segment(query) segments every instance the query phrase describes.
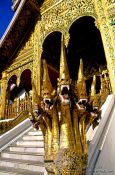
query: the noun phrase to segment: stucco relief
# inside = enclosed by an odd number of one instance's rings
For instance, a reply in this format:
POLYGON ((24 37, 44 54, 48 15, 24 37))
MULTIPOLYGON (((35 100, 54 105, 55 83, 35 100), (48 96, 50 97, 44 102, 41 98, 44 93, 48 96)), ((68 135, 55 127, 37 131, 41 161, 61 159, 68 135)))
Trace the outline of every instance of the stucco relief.
POLYGON ((101 0, 95 0, 95 8, 97 12, 98 18, 97 18, 99 25, 99 29, 101 34, 102 40, 104 47, 107 63, 107 66, 109 71, 110 79, 112 87, 113 93, 115 92, 115 84, 113 80, 115 79, 115 65, 113 61, 115 57, 114 40, 113 34, 111 28, 110 24, 108 20, 108 17, 106 15, 105 7, 101 0))
POLYGON ((93 0, 68 0, 64 0, 62 1, 51 8, 47 11, 42 14, 41 24, 42 42, 42 44, 44 40, 48 34, 54 31, 59 31, 63 33, 67 33, 67 32, 74 21, 79 18, 83 16, 91 16, 95 18, 96 18, 96 14, 93 2, 91 1, 93 0))
MULTIPOLYGON (((88 0, 66 0, 62 0, 58 1, 49 1, 49 7, 47 1, 47 10, 45 5, 42 8, 41 29, 41 43, 43 44, 44 41, 47 36, 54 31, 59 31, 65 35, 66 36, 69 31, 70 27, 74 21, 75 21, 81 17, 86 16, 92 16, 95 20, 95 24, 98 29, 99 29, 101 34, 107 61, 108 65, 108 67, 111 66, 111 70, 108 72, 112 72, 113 76, 112 74, 111 80, 112 82, 113 77, 115 77, 112 70, 114 70, 115 66, 113 63, 114 56, 113 40, 110 29, 110 24, 108 24, 107 17, 105 11, 106 8, 103 2, 103 0, 102 1, 88 0), (43 10, 44 8, 44 12, 43 10)), ((108 5, 112 4, 113 6, 114 2, 112 1, 107 1, 107 2, 108 5)), ((64 37, 67 38, 67 42, 65 43, 68 43, 68 38, 70 37, 64 37)))
POLYGON ((108 5, 110 5, 115 4, 115 0, 107 0, 104 2, 108 5))
POLYGON ((8 82, 10 78, 14 75, 15 75, 19 78, 17 79, 20 79, 21 75, 24 70, 28 69, 32 72, 33 67, 32 63, 30 63, 28 64, 23 66, 14 70, 14 68, 12 71, 8 71, 8 73, 7 82, 8 82))

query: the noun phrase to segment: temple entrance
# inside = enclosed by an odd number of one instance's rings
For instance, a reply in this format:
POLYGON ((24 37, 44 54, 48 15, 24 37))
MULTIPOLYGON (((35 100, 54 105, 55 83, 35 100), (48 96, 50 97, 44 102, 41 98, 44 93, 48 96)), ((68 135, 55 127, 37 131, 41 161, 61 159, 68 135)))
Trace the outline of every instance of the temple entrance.
POLYGON ((10 78, 8 82, 7 95, 8 102, 9 104, 13 102, 15 98, 16 98, 22 95, 23 94, 27 93, 32 89, 31 82, 31 71, 28 69, 27 69, 23 71, 20 78, 20 83, 18 87, 17 84, 17 77, 18 76, 14 75, 10 78))
POLYGON ((23 71, 20 78, 20 83, 21 84, 17 85, 17 77, 18 76, 14 75, 9 79, 8 84, 6 101, 5 114, 6 118, 13 118, 17 117, 21 112, 22 114, 22 112, 27 110, 27 101, 28 95, 30 95, 29 93, 32 88, 31 81, 31 71, 28 69, 27 69, 23 71))
POLYGON ((14 99, 17 94, 17 83, 16 85, 17 80, 17 76, 15 75, 14 75, 9 79, 8 83, 7 94, 7 100, 8 104, 12 104, 12 103, 14 99))
POLYGON ((49 75, 51 80, 52 86, 53 84, 54 88, 57 83, 57 79, 59 75, 59 71, 60 57, 61 37, 61 32, 55 31, 48 35, 43 44, 43 48, 42 59, 46 59, 48 66, 49 75))
MULTIPOLYGON (((87 91, 88 95, 90 92, 90 88, 92 80, 94 73, 97 77, 97 85, 96 89, 97 93, 99 92, 100 88, 100 74, 101 74, 103 70, 107 69, 107 65, 105 57, 105 55, 101 38, 100 32, 95 25, 95 19, 91 17, 87 16, 80 18, 74 22, 71 26, 69 30, 70 38, 67 49, 67 59, 70 75, 73 81, 77 79, 77 76, 79 64, 81 58, 83 59, 84 67, 84 73, 86 78, 87 86, 87 91)), ((52 83, 55 86, 57 80, 59 69, 60 52, 61 42, 61 33, 56 31, 57 32, 53 32, 49 35, 48 35, 43 44, 43 48, 42 59, 46 59, 49 66, 49 72, 52 83)))
MULTIPOLYGON (((102 71, 107 68, 107 64, 106 61, 102 42, 100 32, 95 25, 95 19, 91 17, 87 16, 83 17, 82 17, 74 22, 71 26, 69 30, 70 38, 69 43, 67 49, 67 59, 70 75, 73 80, 77 79, 78 68, 79 66, 79 62, 81 58, 83 59, 84 67, 84 71, 87 83, 87 89, 88 95, 90 92, 89 87, 91 86, 92 78, 94 74, 97 76, 97 89, 96 87, 97 93, 98 93, 100 89, 100 77, 99 77, 102 71)), ((61 33, 56 31, 56 32, 51 33, 45 40, 43 44, 43 48, 42 59, 46 59, 48 64, 53 68, 56 70, 52 72, 60 71, 59 70, 59 65, 61 41, 61 33)), ((54 85, 55 85, 57 76, 53 76, 55 75, 51 73, 51 80, 53 84, 54 85)))
POLYGON ((22 94, 21 93, 24 93, 22 92, 27 93, 32 89, 31 80, 31 71, 28 69, 27 69, 23 71, 21 75, 20 82, 20 84, 18 88, 20 93, 18 95, 18 96, 22 94))
POLYGON ((89 94, 89 88, 91 84, 93 75, 95 74, 97 77, 97 81, 98 81, 97 85, 98 85, 96 89, 98 94, 100 87, 100 77, 99 77, 102 71, 103 70, 107 68, 107 67, 104 51, 101 38, 100 31, 96 28, 95 23, 95 19, 91 17, 85 16, 86 17, 82 17, 75 21, 71 26, 69 30, 70 36, 70 38, 67 50, 68 60, 68 64, 70 72, 70 74, 73 80, 76 80, 77 74, 78 73, 79 61, 82 57, 84 65, 84 71, 87 83, 87 91, 89 94))

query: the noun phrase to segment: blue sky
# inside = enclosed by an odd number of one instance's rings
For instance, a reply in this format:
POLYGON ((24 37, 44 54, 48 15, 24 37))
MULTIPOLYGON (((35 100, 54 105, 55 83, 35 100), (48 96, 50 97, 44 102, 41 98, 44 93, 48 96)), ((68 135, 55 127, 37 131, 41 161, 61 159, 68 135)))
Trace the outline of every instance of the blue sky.
POLYGON ((12 9, 11 8, 12 4, 12 0, 0 0, 0 38, 1 38, 5 31, 12 18, 14 13, 12 9))

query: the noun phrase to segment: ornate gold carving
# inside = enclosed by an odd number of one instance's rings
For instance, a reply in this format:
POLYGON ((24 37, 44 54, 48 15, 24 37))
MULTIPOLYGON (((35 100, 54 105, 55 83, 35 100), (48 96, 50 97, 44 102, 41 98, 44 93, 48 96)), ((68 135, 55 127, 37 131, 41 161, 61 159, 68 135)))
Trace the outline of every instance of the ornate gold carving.
POLYGON ((105 70, 102 72, 101 79, 101 90, 100 95, 101 93, 101 102, 104 103, 104 102, 107 97, 111 92, 111 88, 110 84, 109 75, 107 70, 105 70))
POLYGON ((42 92, 43 99, 44 98, 50 98, 50 94, 52 93, 53 89, 52 85, 51 84, 49 76, 47 67, 46 60, 43 60, 44 71, 43 78, 42 92))
POLYGON ((42 48, 41 37, 40 33, 41 35, 41 22, 39 21, 38 20, 34 29, 34 51, 33 56, 34 54, 33 65, 33 72, 32 70, 33 74, 32 81, 33 81, 37 88, 38 93, 40 94, 40 89, 41 91, 40 87, 41 83, 40 85, 41 79, 41 73, 40 75, 41 69, 41 60, 42 48))
POLYGON ((8 82, 10 78, 14 75, 16 75, 17 79, 17 83, 16 81, 18 87, 20 83, 20 78, 23 71, 27 69, 29 69, 32 73, 33 68, 33 64, 34 63, 30 62, 26 64, 25 65, 23 61, 19 63, 21 63, 23 65, 21 66, 17 63, 16 62, 13 66, 12 64, 10 68, 8 68, 7 73, 8 71, 7 82, 8 82))
POLYGON ((115 4, 115 0, 105 0, 105 4, 110 5, 115 4))
POLYGON ((91 88, 91 97, 94 97, 96 93, 96 76, 94 74, 92 83, 91 88))
POLYGON ((25 120, 25 119, 29 117, 28 111, 26 110, 27 111, 22 111, 18 116, 17 118, 13 119, 14 120, 0 122, 0 134, 2 134, 11 129, 17 125, 21 122, 25 120))
POLYGON ((61 48, 60 63, 60 75, 58 80, 58 84, 61 85, 70 84, 71 82, 70 78, 67 64, 66 59, 66 54, 65 49, 64 38, 62 34, 61 44, 61 48))
POLYGON ((24 70, 29 69, 32 71, 33 67, 33 65, 32 61, 30 62, 29 60, 29 64, 26 60, 25 62, 21 61, 23 62, 19 61, 21 62, 11 65, 11 67, 7 69, 8 73, 8 79, 13 75, 17 75, 17 76, 21 74, 24 70))
MULTIPOLYGON (((41 15, 42 13, 41 21, 38 20, 35 27, 33 32, 30 38, 22 48, 14 63, 12 64, 11 68, 8 69, 9 73, 8 77, 3 78, 2 85, 2 89, 3 87, 6 91, 8 78, 15 74, 20 77, 22 71, 28 68, 32 70, 33 93, 33 106, 31 111, 32 117, 31 119, 35 128, 41 128, 44 136, 45 144, 45 155, 47 171, 53 174, 73 174, 77 175, 77 170, 79 170, 79 174, 81 175, 86 168, 87 160, 86 128, 88 124, 92 124, 97 117, 98 119, 99 109, 100 95, 101 93, 101 102, 103 103, 110 92, 110 84, 104 74, 104 80, 101 76, 101 92, 97 95, 95 90, 96 80, 95 75, 91 87, 91 96, 87 98, 85 79, 83 71, 83 63, 81 59, 80 64, 77 85, 75 85, 75 89, 71 87, 71 82, 67 66, 64 46, 62 41, 61 53, 60 74, 58 85, 58 90, 52 93, 51 87, 49 82, 47 82, 49 78, 47 74, 47 67, 45 62, 44 68, 44 72, 48 77, 43 83, 43 93, 41 93, 41 64, 42 44, 46 36, 50 33, 54 31, 61 31, 65 36, 65 41, 66 47, 69 40, 69 36, 68 32, 71 25, 75 20, 83 16, 92 16, 95 18, 101 33, 102 38, 106 55, 112 87, 113 93, 115 90, 115 84, 113 81, 115 78, 114 47, 113 49, 114 43, 112 38, 114 31, 112 35, 113 28, 110 29, 109 21, 108 19, 110 16, 110 11, 108 11, 108 18, 106 15, 102 1, 103 0, 59 0, 46 1, 41 9, 41 15), (92 111, 88 110, 90 105, 92 111), (46 93, 46 87, 48 91, 46 93), (87 99, 90 98, 90 101, 87 99), (30 52, 35 51, 32 53, 30 52)), ((22 33, 22 28, 27 24, 32 15, 28 11, 24 11, 28 18, 28 20, 23 23, 20 16, 19 21, 16 30, 20 25, 22 26, 20 30, 22 33)), ((17 35, 17 40, 12 39, 6 46, 7 49, 12 46, 15 42, 19 41, 19 37, 20 31, 17 35)), ((5 105, 5 92, 3 92, 2 103, 5 105)), ((8 56, 11 55, 4 51, 3 55, 8 56)), ((112 1, 107 1, 107 3, 109 6, 112 1)), ((113 12, 112 14, 112 20, 113 18, 113 12)), ((4 111, 4 106, 2 108, 4 111)))
POLYGON ((77 91, 77 95, 80 100, 80 98, 87 99, 86 86, 85 79, 83 71, 83 63, 82 59, 80 59, 80 63, 78 73, 78 78, 76 86, 77 91))
POLYGON ((69 33, 66 33, 64 34, 65 38, 64 36, 65 42, 65 46, 67 47, 69 43, 70 35, 69 33))
POLYGON ((99 25, 98 20, 95 20, 95 25, 97 28, 98 29, 99 29, 99 25))
POLYGON ((61 175, 59 174, 66 175, 71 175, 69 174, 76 175, 82 175, 86 172, 85 171, 86 166, 85 168, 87 161, 87 157, 86 155, 82 155, 82 156, 78 154, 75 154, 77 153, 73 150, 67 149, 63 149, 62 151, 61 149, 58 155, 56 162, 55 160, 56 168, 57 170, 56 175, 58 174, 61 175))
POLYGON ((18 57, 22 55, 23 53, 28 52, 28 50, 32 48, 34 43, 34 39, 33 35, 35 34, 31 33, 31 35, 27 41, 26 39, 26 42, 22 45, 20 50, 18 52, 16 57, 18 57))
POLYGON ((6 99, 6 92, 8 84, 7 83, 7 75, 8 75, 6 71, 5 71, 3 72, 2 73, 1 87, 1 100, 0 113, 0 118, 3 119, 4 119, 5 115, 5 111, 6 99))
MULTIPOLYGON (((36 94, 36 99, 33 107, 30 107, 31 119, 33 125, 37 130, 40 126, 44 134, 45 146, 45 162, 46 168, 49 174, 56 174, 68 175, 72 173, 74 175, 81 175, 85 174, 85 171, 87 163, 87 151, 86 132, 86 128, 88 124, 92 124, 99 116, 99 106, 96 102, 100 100, 99 99, 95 92, 95 82, 96 78, 94 77, 92 84, 92 91, 93 103, 89 101, 86 95, 86 88, 83 71, 83 63, 81 59, 80 64, 77 84, 81 83, 80 86, 76 86, 77 90, 71 87, 71 83, 69 75, 65 52, 64 39, 62 35, 61 45, 60 66, 60 73, 58 81, 58 91, 52 94, 52 87, 49 78, 47 66, 45 61, 43 61, 44 72, 43 79, 43 89, 41 95, 36 94)), ((38 91, 34 90, 34 94, 38 91)), ((33 86, 35 89, 37 87, 33 86)))
MULTIPOLYGON (((115 74, 113 73, 115 68, 115 65, 113 64, 114 52, 113 46, 114 46, 114 27, 109 31, 110 30, 110 26, 107 25, 111 23, 111 21, 110 22, 106 20, 106 13, 104 14, 103 4, 100 0, 99 3, 97 1, 87 0, 82 1, 80 0, 71 0, 71 4, 70 1, 58 1, 60 2, 54 1, 46 1, 46 3, 44 3, 41 9, 42 18, 41 21, 41 31, 42 35, 41 42, 43 43, 45 37, 50 33, 54 31, 60 31, 65 34, 66 33, 67 33, 72 23, 77 19, 83 16, 91 16, 95 18, 96 20, 96 25, 98 29, 99 29, 101 33, 104 46, 105 50, 106 50, 106 54, 108 65, 108 70, 110 66, 111 68, 111 71, 110 69, 111 74, 110 78, 112 85, 112 89, 114 93, 115 89, 115 85, 113 82, 114 77, 115 79, 115 74), (113 69, 111 66, 114 65, 113 69)), ((112 19, 109 20, 114 20, 112 16, 112 19)), ((66 46, 68 42, 69 41, 67 41, 66 46)))
POLYGON ((98 18, 98 20, 100 31, 102 38, 103 43, 106 57, 108 69, 109 71, 110 79, 112 87, 112 90, 114 94, 115 88, 115 84, 113 80, 115 79, 115 75, 114 70, 115 70, 115 66, 113 62, 114 58, 115 58, 114 41, 114 37, 113 37, 114 35, 112 30, 110 30, 110 24, 108 22, 106 11, 104 7, 104 4, 99 0, 95 0, 94 3, 96 11, 98 18))
MULTIPOLYGON (((67 1, 59 1, 59 3, 55 3, 57 4, 53 6, 47 11, 45 11, 41 13, 42 15, 41 23, 42 41, 43 43, 44 38, 50 33, 53 31, 61 31, 62 33, 66 33, 73 22, 80 17, 85 15, 89 15, 94 17, 95 19, 96 15, 96 14, 92 0, 82 1, 75 0, 71 0, 71 4, 69 0, 65 0, 67 1)), ((50 0, 49 3, 51 3, 50 0)), ((44 9, 44 4, 43 7, 44 9)))

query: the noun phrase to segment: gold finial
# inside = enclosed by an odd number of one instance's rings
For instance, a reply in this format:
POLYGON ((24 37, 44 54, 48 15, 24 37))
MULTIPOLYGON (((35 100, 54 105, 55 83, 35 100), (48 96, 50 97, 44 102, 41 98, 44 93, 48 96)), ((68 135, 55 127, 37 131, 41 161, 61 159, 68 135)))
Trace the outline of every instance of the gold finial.
POLYGON ((64 37, 62 34, 61 43, 61 47, 60 62, 60 72, 59 81, 59 85, 64 84, 70 84, 70 79, 68 67, 66 59, 65 45, 64 42, 64 37))
POLYGON ((84 78, 83 76, 81 87, 80 94, 79 98, 82 99, 87 99, 87 94, 86 87, 86 83, 84 78))
POLYGON ((86 85, 85 79, 83 71, 83 61, 84 60, 80 59, 80 62, 78 74, 78 78, 76 86, 77 91, 79 99, 87 99, 86 85))
POLYGON ((91 88, 91 97, 95 96, 96 92, 96 74, 95 76, 94 74, 92 83, 91 88))
MULTIPOLYGON (((49 77, 47 65, 46 60, 43 60, 43 66, 44 72, 43 77, 43 81, 42 90, 44 94, 45 92, 51 94, 53 90, 53 88, 49 77)), ((46 95, 48 95, 47 93, 46 95)))
POLYGON ((78 78, 77 82, 81 82, 82 81, 84 76, 83 71, 83 61, 84 60, 80 59, 80 62, 78 74, 78 78))

